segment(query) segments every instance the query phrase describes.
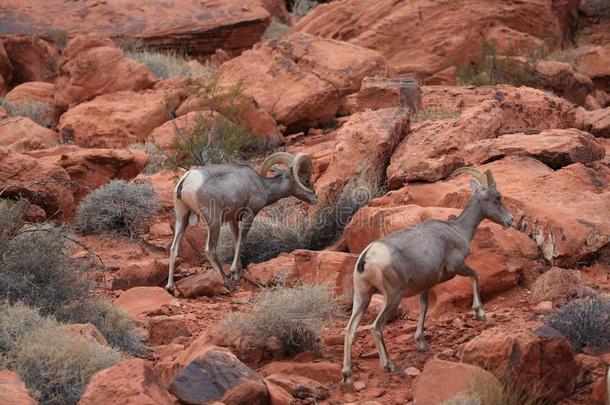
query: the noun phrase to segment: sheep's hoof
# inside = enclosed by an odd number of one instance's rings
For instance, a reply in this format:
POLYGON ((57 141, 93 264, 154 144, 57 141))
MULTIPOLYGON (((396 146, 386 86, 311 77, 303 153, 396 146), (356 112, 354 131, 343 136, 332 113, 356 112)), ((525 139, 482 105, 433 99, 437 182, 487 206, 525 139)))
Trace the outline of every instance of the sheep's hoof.
POLYGON ((486 316, 484 311, 482 310, 477 310, 479 311, 475 311, 475 319, 479 320, 480 321, 486 321, 486 316))
POLYGON ((342 378, 341 387, 344 392, 351 392, 353 389, 351 374, 351 370, 350 372, 342 372, 342 378))
POLYGON ((168 284, 167 286, 166 284, 165 290, 169 293, 173 295, 175 293, 175 289, 173 284, 168 284))
POLYGON ((420 352, 426 352, 428 349, 428 345, 426 341, 422 339, 422 340, 417 341, 417 350, 420 352))
POLYGON ((224 282, 225 287, 231 292, 235 291, 237 287, 237 284, 229 277, 225 277, 224 282))
POLYGON ((383 367, 385 368, 387 372, 392 373, 396 372, 398 369, 397 367, 392 361, 388 360, 387 364, 383 367))
POLYGON ((231 269, 229 273, 229 278, 236 282, 239 282, 243 277, 244 272, 243 269, 231 269))

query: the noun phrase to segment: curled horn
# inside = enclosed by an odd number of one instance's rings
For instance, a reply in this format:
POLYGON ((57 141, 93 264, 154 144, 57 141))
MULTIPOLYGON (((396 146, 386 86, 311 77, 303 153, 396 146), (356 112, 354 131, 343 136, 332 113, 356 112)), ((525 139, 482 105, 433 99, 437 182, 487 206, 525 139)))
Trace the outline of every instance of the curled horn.
POLYGON ((272 166, 276 164, 282 163, 291 168, 294 160, 295 160, 295 155, 285 152, 277 152, 267 157, 263 162, 261 166, 260 173, 263 177, 266 177, 267 173, 272 166))
POLYGON ((303 184, 301 180, 300 174, 304 174, 310 180, 313 170, 313 165, 311 159, 307 154, 303 153, 298 153, 294 158, 291 169, 295 180, 300 187, 306 191, 310 192, 314 192, 313 190, 303 184))
POLYGON ((494 185, 495 183, 495 179, 494 181, 493 175, 490 169, 488 169, 485 171, 485 175, 487 180, 487 185, 490 186, 494 185))
POLYGON ((482 187, 488 187, 488 178, 493 179, 490 172, 489 177, 483 174, 476 169, 469 167, 462 167, 457 169, 453 172, 451 176, 455 176, 464 173, 470 174, 479 184, 482 187))

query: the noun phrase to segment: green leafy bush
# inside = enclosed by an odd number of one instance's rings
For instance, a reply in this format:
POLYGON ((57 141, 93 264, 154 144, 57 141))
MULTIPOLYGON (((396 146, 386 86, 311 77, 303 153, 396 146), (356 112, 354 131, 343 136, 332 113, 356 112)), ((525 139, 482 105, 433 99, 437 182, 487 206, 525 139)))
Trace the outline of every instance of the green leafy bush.
POLYGON ((232 313, 223 324, 223 328, 227 331, 238 331, 242 336, 250 338, 258 342, 263 342, 270 337, 275 337, 283 342, 289 353, 296 353, 304 351, 318 351, 321 337, 321 328, 324 322, 340 314, 338 305, 329 288, 321 285, 311 286, 302 285, 294 287, 277 287, 258 293, 255 297, 250 312, 242 313, 232 313))
POLYGON ((145 183, 131 183, 121 180, 114 180, 89 194, 82 200, 77 210, 76 217, 78 229, 84 234, 120 234, 133 238, 147 231, 159 209, 156 194, 151 184, 145 183))

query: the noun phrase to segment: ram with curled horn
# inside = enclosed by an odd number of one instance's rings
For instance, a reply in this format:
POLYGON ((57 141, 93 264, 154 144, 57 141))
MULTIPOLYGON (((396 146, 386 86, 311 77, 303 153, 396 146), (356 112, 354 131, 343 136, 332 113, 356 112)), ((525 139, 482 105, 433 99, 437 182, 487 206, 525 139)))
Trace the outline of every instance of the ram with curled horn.
POLYGON ((170 251, 170 261, 168 281, 166 289, 171 292, 174 287, 173 279, 176 259, 182 237, 188 225, 194 225, 201 219, 205 220, 208 229, 206 249, 206 256, 213 268, 220 273, 228 288, 232 289, 235 281, 239 280, 243 274, 240 258, 248 232, 256 215, 265 207, 283 198, 293 196, 312 205, 318 202, 311 182, 312 162, 308 155, 301 153, 294 154, 279 152, 271 155, 263 161, 260 174, 248 165, 238 164, 218 164, 191 169, 180 178, 174 190, 174 207, 176 220, 174 236, 170 251), (220 229, 223 222, 230 225, 235 247, 235 252, 229 275, 224 273, 216 253, 216 249, 220 233, 220 229), (272 166, 279 164, 287 166, 289 170, 281 171, 272 177, 266 177, 272 166))
POLYGON ((352 314, 345 331, 344 344, 343 383, 349 386, 351 382, 351 346, 361 319, 369 304, 373 294, 378 293, 384 295, 384 304, 371 329, 382 366, 389 371, 395 371, 395 366, 389 358, 383 338, 383 326, 395 312, 403 297, 419 295, 420 301, 420 309, 415 339, 418 350, 425 351, 427 346, 424 336, 424 323, 428 305, 428 291, 437 284, 451 279, 456 275, 471 277, 473 287, 473 308, 477 319, 484 320, 485 314, 482 308, 478 274, 465 264, 464 260, 470 252, 470 245, 476 229, 483 219, 488 219, 507 228, 513 224, 513 217, 504 206, 492 174, 488 169, 484 174, 473 168, 465 167, 456 170, 453 175, 465 173, 473 177, 471 184, 474 193, 459 216, 449 221, 429 220, 410 228, 397 231, 368 245, 359 256, 353 274, 354 289, 352 314))

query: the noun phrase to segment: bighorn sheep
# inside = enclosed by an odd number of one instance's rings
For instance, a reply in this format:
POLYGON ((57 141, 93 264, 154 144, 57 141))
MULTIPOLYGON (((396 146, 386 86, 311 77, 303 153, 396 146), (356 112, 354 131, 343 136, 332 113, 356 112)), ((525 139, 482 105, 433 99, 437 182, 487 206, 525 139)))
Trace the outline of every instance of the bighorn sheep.
POLYGON ((382 366, 389 371, 395 371, 395 366, 389 358, 383 338, 383 329, 388 319, 396 310, 402 297, 420 294, 420 309, 415 339, 419 351, 425 351, 427 346, 424 336, 424 324, 428 303, 428 291, 437 284, 451 279, 457 274, 472 278, 473 286, 473 307, 477 319, 485 321, 485 314, 481 306, 478 274, 465 264, 464 260, 470 251, 470 244, 476 229, 483 219, 489 219, 507 228, 513 224, 513 217, 503 205, 500 194, 493 179, 492 173, 488 170, 483 174, 472 168, 464 167, 456 170, 453 174, 468 173, 474 177, 471 183, 474 193, 459 216, 451 221, 429 220, 413 227, 395 232, 368 245, 358 258, 353 274, 354 290, 352 314, 345 331, 344 347, 343 384, 351 385, 351 345, 362 316, 369 304, 373 294, 378 292, 383 294, 385 302, 372 327, 372 333, 382 366))
POLYGON ((259 174, 249 166, 238 164, 221 164, 195 168, 190 170, 182 176, 174 190, 174 205, 176 221, 173 241, 170 250, 170 261, 168 281, 166 289, 172 292, 174 285, 173 280, 176 258, 182 236, 188 224, 195 225, 200 218, 204 217, 208 228, 206 255, 213 268, 221 274, 225 283, 230 289, 234 286, 232 280, 225 275, 216 254, 216 248, 222 223, 229 223, 236 251, 229 271, 234 280, 238 280, 242 274, 240 258, 247 234, 254 218, 263 208, 285 197, 293 196, 312 205, 318 201, 311 184, 312 162, 308 155, 301 153, 294 155, 284 152, 279 152, 271 155, 263 161, 259 174), (274 177, 266 178, 267 172, 276 164, 288 165, 289 171, 282 171, 274 177))

